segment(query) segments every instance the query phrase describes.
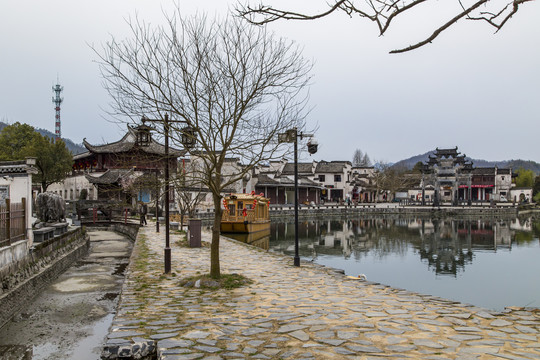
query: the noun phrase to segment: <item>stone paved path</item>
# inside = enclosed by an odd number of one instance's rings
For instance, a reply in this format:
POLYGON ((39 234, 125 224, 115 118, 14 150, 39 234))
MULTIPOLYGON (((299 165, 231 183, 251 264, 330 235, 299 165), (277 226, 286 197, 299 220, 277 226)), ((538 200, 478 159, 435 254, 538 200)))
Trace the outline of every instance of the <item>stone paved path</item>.
MULTIPOLYGON (((253 284, 239 289, 214 291, 179 286, 180 278, 209 272, 209 247, 193 249, 177 246, 178 235, 171 236, 173 275, 163 276, 163 257, 164 233, 159 234, 150 226, 141 229, 131 262, 118 311, 108 338, 108 346, 126 346, 130 343, 140 344, 149 339, 157 341, 158 359, 382 359, 540 359, 540 310, 511 308, 501 313, 359 280, 352 280, 327 268, 304 262, 300 268, 292 266, 292 259, 221 238, 221 273, 239 273, 253 280, 253 284)), ((211 234, 203 232, 203 240, 208 241, 211 234)))

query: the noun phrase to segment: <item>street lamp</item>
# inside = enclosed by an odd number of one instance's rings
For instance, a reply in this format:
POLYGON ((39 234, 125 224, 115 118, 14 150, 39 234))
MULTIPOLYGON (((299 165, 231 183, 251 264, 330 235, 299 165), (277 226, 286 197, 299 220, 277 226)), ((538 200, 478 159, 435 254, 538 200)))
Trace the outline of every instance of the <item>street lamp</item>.
POLYGON ((318 148, 318 142, 314 139, 314 135, 310 134, 303 134, 302 132, 298 133, 297 128, 287 130, 285 133, 278 134, 278 143, 294 143, 294 204, 295 226, 295 247, 294 266, 300 266, 299 250, 298 233, 298 169, 297 150, 298 136, 302 140, 303 137, 307 137, 311 138, 307 145, 308 147, 308 152, 312 154, 316 153, 318 148))
MULTIPOLYGON (((167 274, 171 272, 171 256, 169 226, 170 226, 169 211, 169 198, 170 194, 169 179, 169 125, 171 122, 176 123, 188 123, 187 121, 179 120, 170 120, 168 114, 165 114, 163 119, 150 119, 144 116, 141 119, 144 128, 146 122, 154 122, 163 123, 165 143, 165 171, 164 175, 165 185, 165 238, 166 242, 164 252, 164 261, 165 273, 167 274)), ((196 133, 194 128, 189 125, 181 130, 181 142, 185 148, 189 149, 194 147, 196 140, 196 133)), ((141 146, 148 146, 150 143, 150 136, 145 137, 144 130, 141 136, 137 138, 137 140, 141 146)), ((148 136, 149 134, 149 126, 148 129, 148 136)))

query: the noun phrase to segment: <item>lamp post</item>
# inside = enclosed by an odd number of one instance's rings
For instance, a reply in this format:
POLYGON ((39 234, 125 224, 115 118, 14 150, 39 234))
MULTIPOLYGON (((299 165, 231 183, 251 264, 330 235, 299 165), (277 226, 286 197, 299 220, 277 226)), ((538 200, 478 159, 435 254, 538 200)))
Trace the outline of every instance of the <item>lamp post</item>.
POLYGON ((301 140, 304 137, 310 137, 311 139, 308 145, 308 152, 312 154, 316 153, 318 145, 315 139, 313 139, 314 135, 310 134, 303 134, 301 131, 299 135, 296 127, 283 133, 278 134, 278 143, 294 143, 294 206, 295 230, 295 247, 294 266, 300 266, 299 250, 298 231, 298 167, 297 152, 298 136, 301 140))
MULTIPOLYGON (((163 119, 149 119, 143 116, 141 120, 145 125, 145 122, 154 122, 163 123, 165 146, 164 144, 165 167, 164 171, 165 191, 165 238, 164 261, 164 272, 167 274, 171 272, 171 260, 170 237, 169 200, 170 202, 169 167, 169 126, 170 122, 179 123, 188 123, 187 121, 177 120, 170 120, 168 114, 165 114, 163 119)), ((194 129, 188 125, 186 128, 182 129, 181 142, 185 148, 191 148, 195 145, 196 139, 194 129)), ((141 145, 146 146, 150 145, 150 137, 146 136, 146 141, 141 142, 141 145)), ((159 218, 157 218, 158 223, 157 228, 157 232, 159 232, 159 218)), ((156 215, 158 213, 156 207, 156 215)))

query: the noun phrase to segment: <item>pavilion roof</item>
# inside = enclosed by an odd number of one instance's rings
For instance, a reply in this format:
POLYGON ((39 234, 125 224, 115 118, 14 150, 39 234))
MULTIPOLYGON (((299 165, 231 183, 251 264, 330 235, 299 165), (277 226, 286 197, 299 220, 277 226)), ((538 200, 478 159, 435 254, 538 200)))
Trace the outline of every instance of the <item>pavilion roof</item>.
MULTIPOLYGON (((158 155, 165 155, 165 146, 157 142, 151 136, 149 146, 140 146, 136 144, 136 130, 128 125, 128 131, 119 141, 101 145, 93 145, 87 142, 86 139, 83 139, 83 144, 88 150, 88 152, 77 155, 77 158, 83 158, 88 156, 92 153, 115 153, 128 152, 136 148, 146 153, 158 155)), ((169 147, 169 156, 176 157, 183 155, 186 152, 169 147)))
POLYGON ((93 184, 97 184, 106 185, 111 184, 118 183, 120 179, 129 173, 134 171, 131 169, 109 169, 103 173, 99 176, 94 176, 94 174, 85 174, 86 179, 93 184))

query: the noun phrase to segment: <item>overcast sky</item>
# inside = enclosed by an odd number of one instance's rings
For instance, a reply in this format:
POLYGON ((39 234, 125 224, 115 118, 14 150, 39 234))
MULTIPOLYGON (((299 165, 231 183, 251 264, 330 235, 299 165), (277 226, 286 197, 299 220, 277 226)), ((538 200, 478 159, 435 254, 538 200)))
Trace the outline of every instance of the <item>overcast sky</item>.
MULTIPOLYGON (((270 28, 280 35, 295 41, 304 48, 303 55, 315 62, 309 103, 313 110, 308 119, 310 127, 318 126, 319 151, 312 160, 351 160, 355 148, 367 152, 372 159, 393 162, 434 149, 458 146, 460 151, 471 157, 492 160, 522 159, 540 161, 540 24, 540 2, 527 3, 497 35, 488 25, 464 20, 442 35, 432 44, 407 54, 389 55, 389 50, 411 44, 434 30, 432 22, 451 17, 439 0, 437 9, 428 9, 396 23, 387 35, 379 37, 374 24, 339 13, 319 21, 305 22, 284 21, 272 24, 270 28)), ((95 55, 89 45, 99 47, 112 36, 123 38, 129 34, 125 19, 137 12, 140 18, 156 24, 163 22, 162 8, 167 11, 173 8, 173 0, 97 0, 84 2, 63 0, 3 0, 0 4, 0 120, 11 123, 19 122, 54 131, 55 117, 52 87, 58 79, 64 88, 61 111, 62 135, 78 143, 85 137, 90 143, 99 144, 118 140, 125 133, 125 126, 112 123, 105 110, 110 100, 103 88, 95 55)), ((222 14, 236 3, 231 0, 180 0, 182 10, 186 15, 199 11, 222 14)), ((302 0, 297 3, 314 4, 316 0, 302 0)))

